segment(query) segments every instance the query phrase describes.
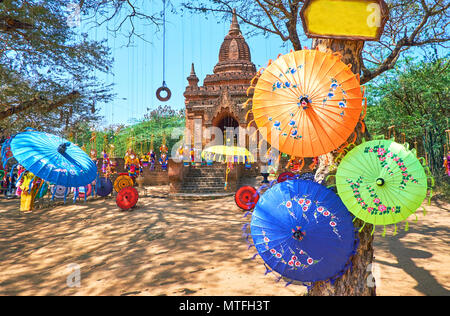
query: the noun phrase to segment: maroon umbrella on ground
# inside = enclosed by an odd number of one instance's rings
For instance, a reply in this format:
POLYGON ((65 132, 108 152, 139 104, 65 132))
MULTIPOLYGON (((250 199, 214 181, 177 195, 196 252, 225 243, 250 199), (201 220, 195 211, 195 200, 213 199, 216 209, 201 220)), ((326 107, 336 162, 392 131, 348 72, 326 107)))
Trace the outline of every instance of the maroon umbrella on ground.
POLYGON ((295 178, 295 174, 291 172, 287 171, 282 173, 278 176, 277 181, 279 183, 283 182, 287 180, 291 180, 295 178))
POLYGON ((116 201, 117 206, 121 209, 124 210, 128 210, 136 206, 139 197, 138 192, 134 187, 126 187, 122 189, 121 189, 117 196, 116 201))
POLYGON ((259 199, 259 194, 255 188, 250 186, 243 186, 236 192, 235 197, 235 201, 238 207, 239 207, 244 210, 250 210, 254 208, 259 199))

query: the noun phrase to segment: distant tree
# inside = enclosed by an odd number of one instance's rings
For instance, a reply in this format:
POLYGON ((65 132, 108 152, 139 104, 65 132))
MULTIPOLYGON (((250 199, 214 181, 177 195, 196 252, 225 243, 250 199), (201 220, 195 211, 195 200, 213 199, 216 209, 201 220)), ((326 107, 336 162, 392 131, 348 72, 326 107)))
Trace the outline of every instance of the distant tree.
MULTIPOLYGON (((82 23, 91 29, 103 26, 116 36, 123 34, 128 37, 128 45, 134 37, 142 37, 135 29, 136 20, 146 20, 159 28, 162 20, 161 16, 162 4, 155 6, 155 12, 151 13, 144 10, 145 0, 135 1, 111 0, 49 0, 45 1, 35 0, 22 1, 4 0, 0 2, 0 133, 5 134, 13 133, 29 126, 45 130, 68 133, 83 127, 84 122, 94 121, 98 119, 96 104, 110 101, 113 97, 110 85, 106 85, 99 80, 97 74, 110 72, 112 62, 111 53, 104 40, 92 40, 77 27, 82 23)), ((166 1, 168 9, 172 8, 170 1, 166 1)))
POLYGON ((104 148, 104 136, 107 135, 107 140, 109 144, 114 144, 116 157, 123 157, 127 149, 132 145, 134 150, 140 153, 141 147, 148 150, 152 139, 154 144, 155 150, 159 154, 158 149, 162 142, 165 136, 166 144, 170 150, 179 139, 171 139, 172 131, 176 128, 184 128, 185 124, 185 117, 184 110, 176 110, 167 105, 165 106, 159 106, 155 109, 149 108, 143 119, 137 121, 133 124, 129 126, 111 126, 103 130, 98 129, 94 129, 87 124, 83 124, 83 126, 77 133, 76 141, 80 146, 85 145, 88 150, 90 147, 90 139, 95 132, 97 139, 97 146, 96 148, 99 154, 104 148))
POLYGON ((395 126, 397 140, 401 141, 403 132, 405 138, 413 149, 416 143, 420 154, 427 157, 428 163, 433 173, 437 177, 443 174, 442 162, 446 140, 445 130, 449 128, 450 106, 450 59, 443 58, 428 62, 414 62, 410 60, 406 60, 387 76, 371 82, 367 87, 371 105, 368 109, 367 124, 371 131, 376 134, 386 134, 389 126, 395 126))
POLYGON ((45 130, 60 131, 78 122, 96 119, 95 102, 111 99, 111 88, 101 83, 95 75, 95 71, 108 72, 111 65, 110 51, 103 42, 90 40, 86 34, 79 34, 77 27, 71 27, 70 18, 71 12, 67 10, 67 1, 57 0, 37 1, 39 0, 23 1, 4 0, 0 4, 0 127, 4 133, 12 133, 29 126, 45 130))

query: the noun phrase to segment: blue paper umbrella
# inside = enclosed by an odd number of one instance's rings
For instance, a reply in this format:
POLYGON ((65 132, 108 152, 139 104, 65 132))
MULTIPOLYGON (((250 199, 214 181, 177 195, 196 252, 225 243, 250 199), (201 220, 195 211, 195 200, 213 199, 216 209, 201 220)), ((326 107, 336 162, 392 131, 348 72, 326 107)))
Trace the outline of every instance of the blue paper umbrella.
POLYGON ((112 181, 108 178, 99 178, 96 183, 96 192, 98 196, 105 197, 112 193, 113 187, 112 181))
POLYGON ((325 187, 315 182, 303 180, 288 180, 272 187, 262 195, 255 208, 250 225, 253 242, 259 254, 270 269, 289 279, 304 282, 311 282, 331 280, 339 276, 347 270, 351 263, 350 258, 355 252, 357 245, 357 238, 355 229, 352 222, 353 218, 337 195, 325 187))
POLYGON ((62 138, 51 134, 34 131, 26 131, 16 135, 10 140, 9 145, 13 156, 17 161, 21 165, 36 176, 54 184, 66 187, 80 187, 85 186, 93 182, 97 175, 97 168, 94 162, 90 159, 88 155, 77 146, 62 138))

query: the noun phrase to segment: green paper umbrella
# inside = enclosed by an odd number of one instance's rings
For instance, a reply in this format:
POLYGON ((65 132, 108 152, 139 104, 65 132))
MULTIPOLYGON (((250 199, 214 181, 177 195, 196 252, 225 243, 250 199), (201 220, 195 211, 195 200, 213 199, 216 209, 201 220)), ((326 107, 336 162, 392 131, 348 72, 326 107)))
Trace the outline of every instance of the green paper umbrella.
POLYGON ((424 169, 414 152, 409 150, 400 144, 389 140, 375 140, 361 144, 349 152, 342 160, 338 168, 336 176, 336 184, 339 195, 349 211, 364 222, 376 225, 387 225, 397 223, 406 219, 420 207, 426 196, 428 186, 427 177, 424 169))

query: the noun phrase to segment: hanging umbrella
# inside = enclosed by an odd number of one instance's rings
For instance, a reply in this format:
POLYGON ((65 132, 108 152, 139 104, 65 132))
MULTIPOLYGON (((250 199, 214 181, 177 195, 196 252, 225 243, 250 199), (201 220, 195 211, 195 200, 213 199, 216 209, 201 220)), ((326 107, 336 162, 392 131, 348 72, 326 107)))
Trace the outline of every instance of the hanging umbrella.
POLYGON ((254 163, 255 160, 254 157, 250 151, 243 147, 234 146, 216 145, 207 148, 203 150, 201 155, 204 160, 209 161, 214 161, 227 163, 226 175, 225 178, 225 185, 224 187, 226 191, 228 180, 228 176, 234 163, 248 163, 246 162, 254 163))
POLYGON ((203 159, 208 160, 220 162, 241 163, 246 163, 246 158, 249 163, 254 163, 254 157, 250 151, 243 147, 233 146, 218 145, 212 146, 207 148, 203 150, 201 155, 203 159))
MULTIPOLYGON (((88 185, 95 180, 97 173, 97 168, 88 155, 77 146, 70 142, 58 136, 33 130, 30 130, 17 134, 8 141, 13 157, 27 170, 31 172, 37 177, 54 184, 69 187, 79 187, 88 185)), ((8 160, 4 160, 4 166, 8 160)))
POLYGON ((401 144, 388 140, 373 140, 362 144, 351 150, 342 160, 337 170, 336 183, 338 193, 350 212, 363 221, 376 225, 385 225, 397 223, 407 218, 417 210, 425 199, 427 192, 427 177, 424 169, 414 152, 407 149, 401 144))
POLYGON ((304 282, 312 282, 329 280, 337 277, 349 267, 351 254, 354 254, 357 245, 355 229, 352 222, 353 218, 339 198, 330 190, 315 182, 303 180, 287 180, 272 187, 261 196, 253 212, 250 226, 252 239, 259 254, 270 269, 289 279, 304 282))
POLYGON ((123 210, 128 210, 136 206, 139 197, 138 192, 134 187, 126 187, 122 189, 121 189, 116 198, 116 202, 117 206, 123 210))
POLYGON ((363 95, 358 77, 342 62, 337 54, 324 53, 317 50, 300 50, 281 56, 267 67, 259 78, 254 91, 252 112, 259 130, 265 139, 281 152, 288 154, 294 157, 316 157, 336 149, 344 143, 353 132, 360 118, 362 107, 363 95))

